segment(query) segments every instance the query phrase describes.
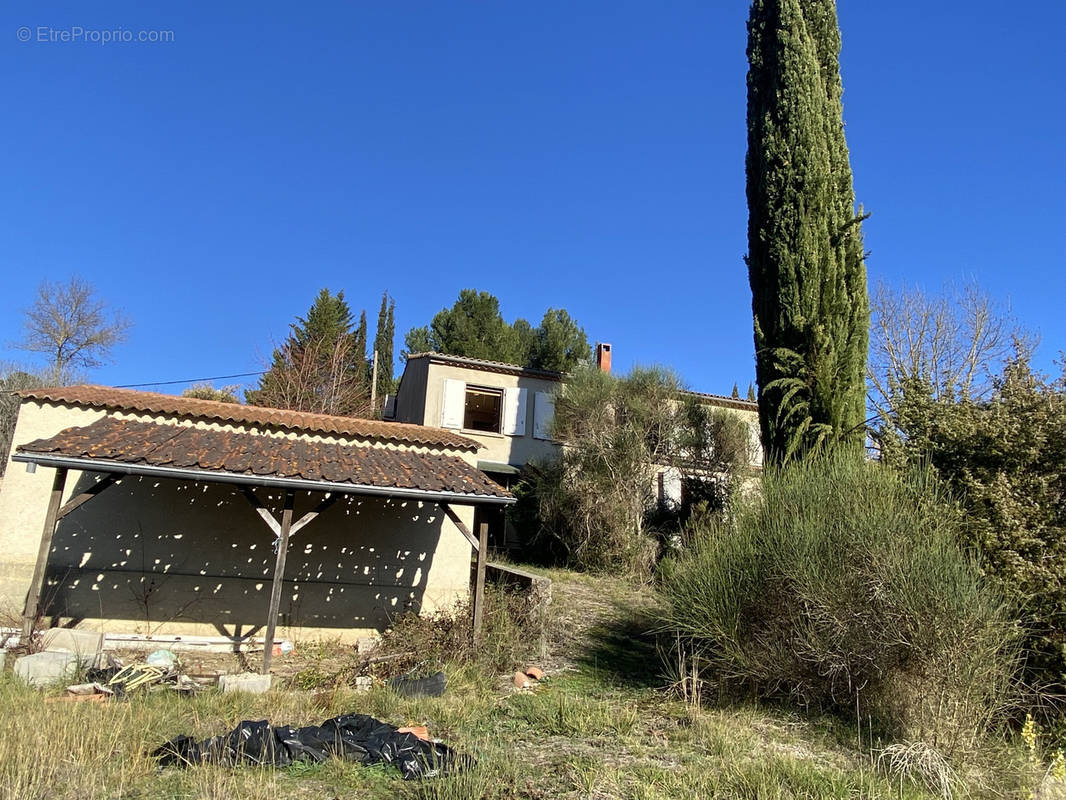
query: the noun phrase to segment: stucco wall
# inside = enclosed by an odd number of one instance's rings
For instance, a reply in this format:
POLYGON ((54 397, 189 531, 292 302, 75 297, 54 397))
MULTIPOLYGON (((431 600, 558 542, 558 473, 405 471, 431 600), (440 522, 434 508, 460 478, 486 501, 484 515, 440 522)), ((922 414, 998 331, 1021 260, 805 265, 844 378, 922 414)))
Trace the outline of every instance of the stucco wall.
MULTIPOLYGON (((101 630, 164 634, 233 634, 239 624, 244 632, 265 622, 275 559, 274 535, 236 487, 127 476, 61 520, 54 539, 43 600, 49 613, 85 621, 82 626, 101 630)), ((289 549, 279 628, 286 638, 357 638, 388 623, 388 618, 409 608, 431 610, 451 605, 469 592, 471 545, 434 504, 353 497, 340 500, 294 536, 289 549)), ((0 607, 20 611, 36 560, 54 469, 41 467, 30 475, 23 464, 10 463, 0 494, 0 607)), ((50 436, 72 425, 85 425, 103 416, 105 412, 26 402, 21 410, 14 443, 50 436)), ((71 471, 67 481, 67 496, 90 484, 94 476, 71 471)), ((257 496, 280 517, 280 490, 257 489, 257 496)), ((300 492, 293 519, 318 503, 323 495, 300 492)), ((473 508, 454 506, 468 527, 473 527, 473 508)))
MULTIPOLYGON (((0 608, 4 613, 21 612, 38 552, 47 506, 55 471, 40 467, 32 474, 27 472, 25 464, 11 461, 9 457, 0 494, 0 608)), ((13 438, 12 455, 16 445, 42 438, 48 438, 69 427, 87 425, 105 416, 104 410, 70 408, 25 401, 20 410, 13 438)), ((65 500, 81 474, 73 470, 68 476, 65 500)))
POLYGON ((478 455, 479 460, 523 466, 530 461, 551 458, 559 454, 559 445, 553 441, 538 439, 533 436, 534 424, 534 397, 537 392, 554 393, 560 388, 560 382, 547 379, 498 373, 446 364, 432 363, 429 367, 425 393, 425 424, 439 427, 441 423, 445 379, 460 380, 471 386, 503 389, 520 388, 528 390, 526 413, 525 435, 519 436, 487 433, 482 431, 460 430, 461 434, 475 440, 483 446, 478 455))

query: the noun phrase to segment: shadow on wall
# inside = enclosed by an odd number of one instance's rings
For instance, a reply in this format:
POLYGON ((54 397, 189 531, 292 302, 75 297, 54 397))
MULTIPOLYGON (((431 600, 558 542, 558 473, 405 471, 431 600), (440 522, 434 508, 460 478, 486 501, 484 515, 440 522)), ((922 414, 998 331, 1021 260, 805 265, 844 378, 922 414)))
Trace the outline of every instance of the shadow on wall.
MULTIPOLYGON (((206 624, 234 639, 251 635, 266 622, 276 555, 274 534, 236 487, 162 479, 127 477, 61 520, 53 540, 44 595, 52 625, 89 618, 130 621, 130 628, 151 635, 170 622, 206 624)), ((279 619, 279 626, 348 629, 384 628, 391 617, 421 607, 445 515, 434 504, 345 496, 290 539, 279 619)), ((257 489, 258 499, 280 519, 283 500, 281 489, 257 489)), ((322 493, 297 493, 294 521, 321 501, 322 493)), ((94 479, 83 474, 75 491, 83 491, 94 479)))

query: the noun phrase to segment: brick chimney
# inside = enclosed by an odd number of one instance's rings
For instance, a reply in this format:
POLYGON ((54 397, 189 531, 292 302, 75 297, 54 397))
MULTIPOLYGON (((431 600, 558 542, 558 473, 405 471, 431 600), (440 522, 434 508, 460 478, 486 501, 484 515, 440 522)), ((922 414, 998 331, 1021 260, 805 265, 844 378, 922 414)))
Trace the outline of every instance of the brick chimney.
POLYGON ((607 343, 597 343, 595 349, 596 366, 602 371, 608 373, 611 371, 611 344, 607 343))

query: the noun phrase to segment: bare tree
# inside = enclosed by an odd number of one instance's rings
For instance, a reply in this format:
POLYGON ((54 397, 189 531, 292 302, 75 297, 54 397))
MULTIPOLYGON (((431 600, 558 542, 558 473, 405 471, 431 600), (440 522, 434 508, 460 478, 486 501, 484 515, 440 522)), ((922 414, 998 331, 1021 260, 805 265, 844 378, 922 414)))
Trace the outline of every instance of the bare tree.
POLYGON ((987 395, 991 388, 990 377, 1018 347, 1029 352, 1035 345, 1035 337, 1020 326, 1011 315, 973 281, 962 285, 947 285, 939 294, 931 295, 916 287, 897 290, 879 282, 871 298, 871 329, 868 368, 868 400, 873 411, 883 422, 890 419, 903 386, 916 379, 928 386, 935 400, 968 397, 976 399, 987 395))
POLYGON ((353 337, 344 336, 333 341, 313 340, 302 346, 290 341, 276 349, 272 366, 259 388, 245 393, 247 402, 253 405, 345 416, 369 416, 372 410, 365 383, 352 379, 350 368, 353 358, 353 337))
POLYGON ((25 312, 23 340, 16 346, 25 351, 47 354, 51 361, 52 379, 58 382, 62 376, 75 369, 89 369, 106 363, 113 347, 125 340, 130 323, 120 312, 108 309, 96 295, 91 284, 76 275, 65 282, 44 281, 39 285, 35 301, 25 312))

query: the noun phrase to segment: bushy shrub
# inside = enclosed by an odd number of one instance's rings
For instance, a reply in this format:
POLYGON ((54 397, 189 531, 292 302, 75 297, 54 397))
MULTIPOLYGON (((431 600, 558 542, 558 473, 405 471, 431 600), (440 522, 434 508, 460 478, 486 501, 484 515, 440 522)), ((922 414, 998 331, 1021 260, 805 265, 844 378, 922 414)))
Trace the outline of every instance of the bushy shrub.
POLYGON ((748 426, 738 415, 707 406, 681 390, 679 378, 662 368, 635 368, 622 378, 591 368, 574 372, 555 401, 553 435, 565 445, 560 459, 531 468, 520 494, 534 499, 534 513, 520 512, 512 517, 519 523, 533 521, 543 548, 562 554, 561 561, 577 569, 648 577, 661 549, 656 534, 671 525, 676 533, 678 510, 657 508, 657 474, 667 468, 706 479, 707 498, 721 504, 738 476, 747 469, 752 457, 748 426), (658 511, 669 511, 665 519, 658 511))
POLYGON ((1066 697, 1066 450, 1066 367, 1055 381, 1032 370, 1025 352, 1019 352, 993 381, 993 393, 985 399, 935 397, 933 386, 915 380, 903 385, 894 400, 896 412, 879 437, 883 463, 905 472, 916 463, 927 463, 961 500, 967 514, 967 525, 960 533, 959 543, 980 553, 981 570, 1012 605, 1024 627, 1026 652, 1025 679, 1039 701, 1041 695, 1059 697, 1059 738, 1066 742, 1066 723, 1061 723, 1061 698, 1066 697))
POLYGON ((749 692, 763 698, 781 698, 875 722, 893 735, 931 743, 946 753, 975 744, 1001 706, 1014 669, 1013 628, 999 600, 956 544, 960 515, 923 475, 905 478, 872 462, 836 455, 766 472, 760 492, 735 507, 728 519, 710 517, 694 532, 688 550, 663 564, 662 587, 669 602, 668 627, 671 639, 680 642, 703 666, 703 675, 726 689, 749 692))

